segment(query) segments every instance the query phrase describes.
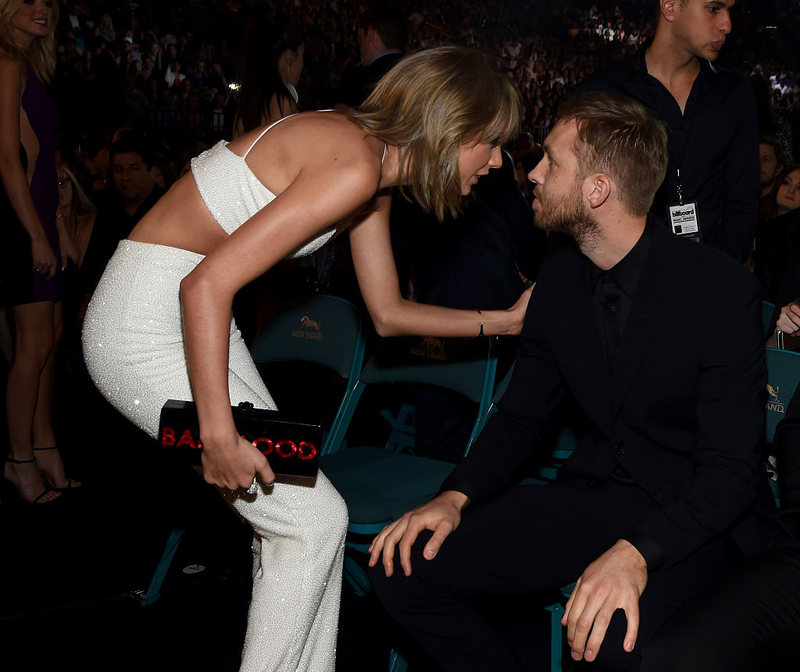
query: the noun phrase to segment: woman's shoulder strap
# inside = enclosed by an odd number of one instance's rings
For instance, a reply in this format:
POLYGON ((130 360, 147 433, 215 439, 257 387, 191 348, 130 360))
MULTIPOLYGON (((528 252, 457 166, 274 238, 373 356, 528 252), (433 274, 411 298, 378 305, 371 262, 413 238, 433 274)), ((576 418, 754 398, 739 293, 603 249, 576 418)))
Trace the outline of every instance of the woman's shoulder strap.
POLYGON ((246 158, 252 149, 265 134, 272 128, 276 125, 288 118, 295 116, 294 114, 286 117, 282 117, 265 128, 257 137, 251 145, 244 154, 242 158, 246 158))

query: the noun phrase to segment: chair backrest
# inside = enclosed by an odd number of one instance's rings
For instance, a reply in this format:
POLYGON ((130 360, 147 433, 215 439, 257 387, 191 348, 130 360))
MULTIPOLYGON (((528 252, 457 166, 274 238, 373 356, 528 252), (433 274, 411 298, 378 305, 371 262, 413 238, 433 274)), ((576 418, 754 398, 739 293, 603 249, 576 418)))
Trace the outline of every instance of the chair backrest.
POLYGON ((763 330, 765 338, 769 335, 770 326, 772 321, 772 317, 774 313, 775 308, 775 304, 767 301, 762 301, 762 320, 763 330))
POLYGON ((428 337, 403 338, 382 338, 362 370, 355 390, 349 402, 350 407, 342 425, 336 428, 337 436, 329 444, 332 450, 337 450, 344 438, 344 434, 363 390, 368 385, 383 383, 412 383, 434 386, 455 392, 478 404, 478 419, 482 418, 491 402, 497 363, 497 336, 471 339, 447 339, 428 337))
POLYGON ((340 417, 348 406, 348 402, 355 389, 364 359, 365 341, 360 310, 350 302, 337 297, 316 294, 297 298, 287 302, 259 335, 251 348, 251 355, 256 363, 290 361, 307 362, 324 366, 346 379, 346 390, 323 446, 322 453, 326 452, 334 433, 333 429, 341 424, 340 417))
POLYGON ((786 408, 800 381, 800 354, 790 351, 766 348, 766 360, 768 377, 767 388, 766 419, 766 441, 772 443, 778 422, 785 416, 786 408))
POLYGON ((364 367, 359 380, 366 384, 403 382, 426 384, 454 391, 478 404, 485 403, 480 412, 485 412, 492 395, 496 365, 495 349, 498 337, 488 337, 477 339, 450 339, 430 337, 382 339, 364 367))
POLYGON ((256 363, 286 361, 303 361, 325 366, 344 378, 355 379, 363 364, 364 348, 361 314, 358 308, 346 300, 337 297, 315 294, 297 298, 284 304, 259 335, 251 348, 251 355, 256 363))

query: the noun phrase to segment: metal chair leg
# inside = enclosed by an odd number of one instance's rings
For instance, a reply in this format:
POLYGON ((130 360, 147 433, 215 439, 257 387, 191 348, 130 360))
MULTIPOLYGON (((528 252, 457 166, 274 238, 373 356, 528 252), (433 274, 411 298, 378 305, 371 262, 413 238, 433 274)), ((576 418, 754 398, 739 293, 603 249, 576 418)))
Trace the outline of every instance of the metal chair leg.
POLYGON ((160 590, 174 557, 181 540, 186 531, 186 526, 176 526, 171 532, 164 549, 149 586, 146 591, 138 590, 131 592, 131 596, 135 599, 139 601, 141 606, 148 606, 157 601, 160 596, 160 590))
POLYGON ((563 644, 563 628, 560 622, 564 612, 564 606, 558 602, 544 608, 550 612, 550 639, 551 657, 550 672, 562 672, 563 662, 562 650, 563 644))
POLYGON ((390 656, 388 672, 406 672, 408 664, 402 655, 393 648, 390 652, 390 656))

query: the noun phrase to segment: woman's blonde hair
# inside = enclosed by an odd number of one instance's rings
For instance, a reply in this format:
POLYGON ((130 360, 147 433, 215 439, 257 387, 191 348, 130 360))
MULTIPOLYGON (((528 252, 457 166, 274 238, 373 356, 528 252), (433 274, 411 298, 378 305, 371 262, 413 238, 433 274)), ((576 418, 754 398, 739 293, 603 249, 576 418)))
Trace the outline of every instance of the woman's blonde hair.
POLYGON ((24 0, 0 0, 0 46, 16 58, 20 60, 29 60, 39 79, 46 83, 50 82, 56 66, 56 50, 55 31, 59 16, 59 7, 58 0, 52 0, 52 21, 46 36, 34 39, 29 49, 25 48, 16 41, 13 36, 14 31, 11 23, 14 16, 22 4, 24 0))
POLYGON ((96 214, 96 207, 88 197, 72 171, 65 165, 61 165, 57 168, 64 172, 71 185, 73 196, 69 218, 71 221, 66 224, 72 223, 74 229, 78 219, 90 215, 96 214))
POLYGON ((419 51, 407 55, 379 81, 372 93, 358 110, 349 113, 353 121, 371 135, 400 149, 400 190, 407 199, 410 195, 428 212, 433 212, 440 221, 446 214, 457 215, 463 202, 458 165, 461 144, 480 142, 503 144, 517 133, 521 116, 521 104, 515 88, 486 55, 478 51, 462 47, 448 46, 419 51))

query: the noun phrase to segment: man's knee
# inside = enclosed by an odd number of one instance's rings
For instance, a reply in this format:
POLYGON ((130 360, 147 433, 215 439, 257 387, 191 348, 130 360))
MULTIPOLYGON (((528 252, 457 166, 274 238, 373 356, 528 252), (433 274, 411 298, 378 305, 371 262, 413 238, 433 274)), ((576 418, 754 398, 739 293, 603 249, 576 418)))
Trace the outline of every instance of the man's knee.
POLYGON ((627 619, 624 611, 618 609, 612 618, 603 641, 601 648, 595 661, 591 663, 584 663, 575 666, 575 669, 588 672, 615 672, 624 671, 635 672, 639 670, 641 659, 641 650, 643 642, 638 640, 633 652, 626 652, 623 647, 624 640, 627 629, 627 619))
POLYGON ((374 567, 369 568, 369 577, 380 601, 390 613, 406 604, 412 605, 416 600, 421 599, 423 594, 427 592, 427 582, 421 579, 428 573, 430 561, 426 560, 422 557, 422 550, 432 534, 426 531, 420 534, 411 551, 412 574, 406 578, 400 562, 400 552, 396 548, 393 559, 393 575, 387 578, 382 556, 374 567))

